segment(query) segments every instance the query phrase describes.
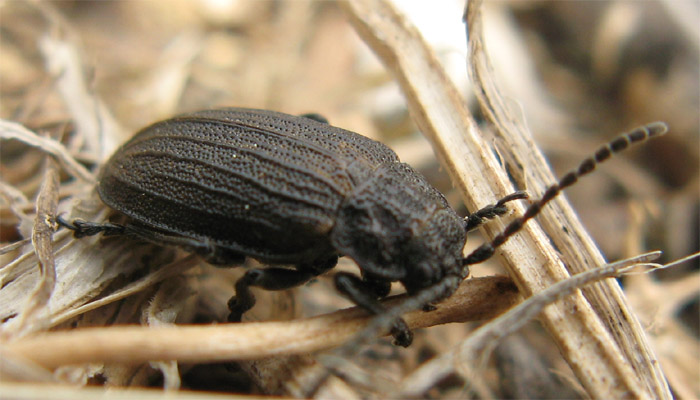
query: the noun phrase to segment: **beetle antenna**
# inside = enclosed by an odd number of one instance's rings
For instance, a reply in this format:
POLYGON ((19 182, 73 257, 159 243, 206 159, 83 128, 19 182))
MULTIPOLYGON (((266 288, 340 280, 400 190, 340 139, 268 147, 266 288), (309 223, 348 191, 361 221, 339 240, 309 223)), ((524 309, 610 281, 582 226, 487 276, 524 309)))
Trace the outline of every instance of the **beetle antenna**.
POLYGON ((465 279, 469 274, 468 266, 473 264, 480 263, 488 259, 494 254, 495 250, 521 229, 527 221, 538 215, 543 207, 566 188, 572 186, 579 178, 592 172, 597 165, 609 159, 613 154, 621 152, 633 144, 642 142, 654 137, 660 136, 666 133, 668 128, 664 122, 653 122, 621 135, 596 151, 593 156, 586 159, 576 169, 571 171, 562 177, 559 182, 548 187, 541 199, 531 204, 527 209, 524 215, 514 220, 490 242, 483 244, 462 260, 463 270, 462 274, 465 279))

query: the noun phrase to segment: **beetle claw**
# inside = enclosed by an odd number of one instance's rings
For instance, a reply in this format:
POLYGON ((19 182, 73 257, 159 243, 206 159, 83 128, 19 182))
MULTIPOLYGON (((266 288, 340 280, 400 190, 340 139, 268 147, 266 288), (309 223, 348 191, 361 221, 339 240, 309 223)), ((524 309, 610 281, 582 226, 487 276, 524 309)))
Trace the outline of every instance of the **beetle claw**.
POLYGON ((399 346, 403 347, 407 347, 411 345, 413 340, 413 333, 408 328, 403 319, 399 319, 392 329, 391 333, 394 339, 393 344, 399 346))

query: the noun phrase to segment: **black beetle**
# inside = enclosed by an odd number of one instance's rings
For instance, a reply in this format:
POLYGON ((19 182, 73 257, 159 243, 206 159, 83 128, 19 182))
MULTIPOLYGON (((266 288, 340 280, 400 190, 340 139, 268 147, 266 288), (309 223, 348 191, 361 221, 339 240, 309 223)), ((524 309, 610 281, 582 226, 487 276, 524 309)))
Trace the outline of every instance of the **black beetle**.
MULTIPOLYGON (((467 232, 479 226, 486 219, 507 213, 506 202, 527 197, 520 191, 461 219, 441 194, 410 166, 400 162, 395 153, 385 145, 352 132, 331 126, 317 115, 295 116, 264 110, 228 108, 187 114, 153 124, 137 133, 111 157, 101 171, 97 190, 105 204, 128 217, 124 224, 57 221, 74 232, 77 237, 103 232, 107 235, 125 234, 159 244, 178 245, 195 252, 214 264, 235 265, 250 257, 269 264, 293 265, 294 269, 275 267, 248 270, 236 285, 236 296, 229 303, 231 321, 240 321, 242 314, 255 304, 249 286, 273 290, 293 288, 334 267, 340 255, 351 257, 361 269, 362 278, 346 273, 335 274, 337 290, 374 315, 386 312, 379 300, 388 294, 391 282, 401 282, 410 297, 420 295, 424 308, 449 296, 469 273, 468 266, 489 259, 497 248, 540 211, 542 206, 609 156, 633 143, 665 132, 665 124, 655 123, 638 129, 611 142, 546 191, 542 199, 534 203, 501 234, 466 257, 462 254, 467 232)), ((398 318, 391 331, 398 345, 408 346, 413 338, 404 321, 398 318)))

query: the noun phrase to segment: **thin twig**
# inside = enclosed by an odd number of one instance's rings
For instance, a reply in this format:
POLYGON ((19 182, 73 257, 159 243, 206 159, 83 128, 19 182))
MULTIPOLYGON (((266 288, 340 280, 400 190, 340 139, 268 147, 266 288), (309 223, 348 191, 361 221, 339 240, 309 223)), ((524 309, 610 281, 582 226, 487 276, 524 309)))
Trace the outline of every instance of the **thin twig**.
MULTIPOLYGON (((207 326, 174 326, 156 327, 128 326, 76 329, 71 331, 42 333, 3 344, 5 351, 49 368, 61 365, 94 362, 138 363, 153 360, 174 360, 194 362, 258 359, 266 357, 306 353, 330 348, 341 344, 364 328, 372 318, 356 307, 316 317, 283 322, 256 322, 207 326)), ((441 304, 439 309, 431 312, 415 311, 404 316, 411 329, 447 323, 492 318, 508 309, 518 298, 518 293, 506 277, 489 277, 469 280, 460 287, 458 295, 441 304)), ((388 299, 389 304, 394 304, 402 298, 388 299)))

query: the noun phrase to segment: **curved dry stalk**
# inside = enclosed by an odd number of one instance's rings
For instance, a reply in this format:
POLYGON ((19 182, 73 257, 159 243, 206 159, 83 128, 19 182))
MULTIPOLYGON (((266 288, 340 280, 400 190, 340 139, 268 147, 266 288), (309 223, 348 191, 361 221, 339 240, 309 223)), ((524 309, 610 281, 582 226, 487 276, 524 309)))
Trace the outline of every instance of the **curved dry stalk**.
MULTIPOLYGON (((122 326, 78 329, 67 331, 39 333, 33 336, 2 343, 2 351, 7 356, 15 356, 48 368, 53 368, 61 365, 95 362, 134 364, 154 360, 176 360, 188 362, 220 361, 258 359, 267 357, 300 354, 331 348, 343 343, 366 326, 371 317, 358 308, 352 308, 316 317, 283 322, 256 322, 207 326, 164 326, 160 327, 122 326)), ((469 280, 462 285, 455 296, 441 304, 437 310, 430 312, 415 311, 406 315, 405 320, 412 329, 446 323, 490 319, 511 307, 519 297, 517 290, 507 277, 489 277, 469 280)), ((390 304, 402 299, 394 298, 388 300, 390 304)))

